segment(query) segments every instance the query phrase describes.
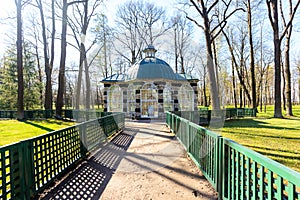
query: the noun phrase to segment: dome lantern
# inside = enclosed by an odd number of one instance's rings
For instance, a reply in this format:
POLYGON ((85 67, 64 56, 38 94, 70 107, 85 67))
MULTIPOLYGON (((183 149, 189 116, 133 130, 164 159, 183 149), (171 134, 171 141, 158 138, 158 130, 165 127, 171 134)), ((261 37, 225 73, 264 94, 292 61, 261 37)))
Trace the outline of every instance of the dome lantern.
POLYGON ((157 51, 154 47, 153 45, 148 45, 148 47, 142 51, 145 53, 145 57, 148 58, 154 58, 155 56, 155 54, 157 51))

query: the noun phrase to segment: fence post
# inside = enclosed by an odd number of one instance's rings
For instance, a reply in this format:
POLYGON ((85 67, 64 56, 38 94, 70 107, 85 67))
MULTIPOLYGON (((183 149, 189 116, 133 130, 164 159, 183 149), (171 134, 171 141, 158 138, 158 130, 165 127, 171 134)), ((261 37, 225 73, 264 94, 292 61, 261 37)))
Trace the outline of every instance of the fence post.
POLYGON ((86 123, 83 123, 77 126, 79 126, 80 145, 81 156, 82 158, 86 157, 88 151, 87 147, 88 149, 86 142, 86 123))
POLYGON ((217 163, 218 167, 217 182, 216 188, 217 186, 218 198, 220 200, 222 200, 223 196, 223 174, 224 167, 225 167, 223 162, 224 158, 223 143, 223 139, 220 135, 220 137, 218 137, 217 142, 218 154, 217 163))
POLYGON ((185 135, 187 136, 186 141, 186 147, 189 154, 190 150, 190 121, 187 120, 186 125, 187 126, 186 129, 186 134, 185 135))
POLYGON ((30 199, 34 196, 36 191, 35 186, 35 180, 34 175, 35 177, 34 167, 33 148, 33 146, 32 141, 28 140, 26 141, 21 141, 20 144, 21 153, 19 154, 20 164, 20 176, 23 179, 21 185, 23 195, 24 199, 30 199))

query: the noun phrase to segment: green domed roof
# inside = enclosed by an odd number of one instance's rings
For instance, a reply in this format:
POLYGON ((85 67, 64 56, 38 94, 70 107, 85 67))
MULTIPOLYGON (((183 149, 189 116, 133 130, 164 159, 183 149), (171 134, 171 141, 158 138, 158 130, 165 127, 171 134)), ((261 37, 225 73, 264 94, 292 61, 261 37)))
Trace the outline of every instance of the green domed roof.
POLYGON ((155 57, 155 53, 157 50, 151 45, 144 50, 146 57, 143 59, 139 61, 130 67, 127 74, 115 74, 102 80, 102 82, 120 82, 137 80, 158 79, 175 80, 179 81, 194 80, 199 80, 187 74, 178 74, 174 73, 173 69, 169 66, 169 64, 164 61, 160 59, 155 57))
POLYGON ((174 72, 170 66, 164 61, 160 59, 153 57, 146 57, 132 66, 129 70, 127 76, 127 80, 146 79, 166 79, 173 80, 177 79, 177 78, 174 72))

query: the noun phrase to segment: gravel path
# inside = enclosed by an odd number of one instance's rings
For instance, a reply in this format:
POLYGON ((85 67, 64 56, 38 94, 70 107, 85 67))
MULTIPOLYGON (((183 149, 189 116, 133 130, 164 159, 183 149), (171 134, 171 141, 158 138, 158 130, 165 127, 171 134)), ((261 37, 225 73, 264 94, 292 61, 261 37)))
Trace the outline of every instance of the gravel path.
POLYGON ((100 198, 101 200, 116 199, 132 199, 136 200, 153 199, 173 199, 217 199, 216 193, 208 181, 202 175, 200 171, 188 157, 183 147, 174 136, 169 131, 164 122, 151 122, 145 123, 141 123, 127 122, 124 133, 130 135, 135 136, 126 152, 122 155, 122 159, 100 198))
POLYGON ((171 134, 164 122, 151 121, 134 122, 130 121, 126 123, 125 130, 117 135, 109 142, 104 144, 86 160, 62 179, 57 181, 53 187, 47 190, 41 195, 39 199, 53 199, 94 200, 98 199, 105 200, 177 200, 202 199, 206 200, 217 199, 217 194, 208 181, 202 175, 200 171, 187 155, 184 149, 175 136, 171 134))

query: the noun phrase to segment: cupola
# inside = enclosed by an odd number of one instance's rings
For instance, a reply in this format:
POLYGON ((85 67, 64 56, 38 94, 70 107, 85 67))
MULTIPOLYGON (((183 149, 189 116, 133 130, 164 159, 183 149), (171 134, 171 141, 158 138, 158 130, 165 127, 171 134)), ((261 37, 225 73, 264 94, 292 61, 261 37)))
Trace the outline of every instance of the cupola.
POLYGON ((145 57, 148 58, 154 58, 155 56, 155 54, 157 51, 154 47, 153 45, 148 45, 148 47, 142 51, 145 53, 145 57))

